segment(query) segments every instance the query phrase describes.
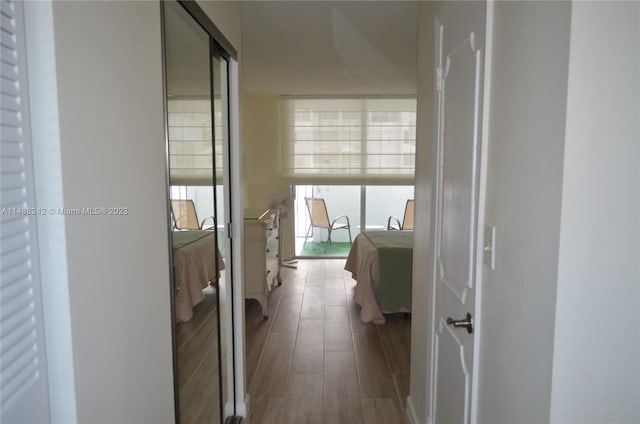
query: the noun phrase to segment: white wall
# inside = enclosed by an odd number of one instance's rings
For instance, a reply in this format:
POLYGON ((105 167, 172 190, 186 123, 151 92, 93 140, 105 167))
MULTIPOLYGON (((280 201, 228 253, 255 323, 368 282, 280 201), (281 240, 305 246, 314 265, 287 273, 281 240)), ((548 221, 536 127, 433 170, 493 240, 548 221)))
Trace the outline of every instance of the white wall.
POLYGON ((67 216, 65 220, 69 294, 77 404, 77 421, 82 422, 172 422, 174 417, 171 345, 171 324, 167 224, 162 66, 159 4, 155 2, 53 2, 59 110, 64 207, 127 207, 127 216, 67 216))
POLYGON ((482 333, 480 337, 478 420, 486 423, 546 422, 549 418, 555 302, 560 218, 560 209, 568 63, 570 4, 558 2, 496 2, 494 15, 492 72, 488 154, 486 210, 485 225, 496 226, 496 270, 484 268, 482 300, 482 333))
POLYGON ((432 255, 431 225, 434 214, 433 206, 431 202, 434 167, 434 125, 435 85, 434 80, 435 54, 435 16, 442 2, 421 2, 419 8, 418 57, 418 72, 416 166, 414 251, 412 268, 413 276, 410 387, 410 395, 407 401, 407 410, 414 423, 425 423, 427 419, 427 397, 430 357, 428 331, 432 324, 430 317, 431 291, 428 285, 434 269, 430 259, 432 255))
MULTIPOLYGON (((280 103, 279 97, 272 95, 253 95, 245 92, 242 96, 242 150, 244 166, 244 196, 246 208, 262 208, 267 207, 276 199, 289 196, 290 186, 281 178, 280 103)), ((287 217, 282 219, 282 258, 287 259, 293 257, 295 248, 293 240, 294 235, 293 221, 293 207, 287 217)))
MULTIPOLYGON (((496 270, 484 269, 478 412, 478 422, 638 422, 640 418, 640 219, 640 8, 637 3, 496 2, 494 19, 487 190, 485 223, 497 227, 496 270)), ((414 312, 412 334, 412 370, 410 402, 414 406, 416 422, 425 422, 422 396, 429 376, 424 368, 429 361, 423 326, 417 326, 419 307, 427 297, 414 277, 414 312)), ((425 105, 424 96, 434 96, 426 89, 434 77, 424 73, 426 33, 433 18, 422 7, 421 14, 419 61, 419 109, 425 105)), ((419 142, 419 169, 429 166, 420 150, 423 142, 419 142)), ((414 263, 414 273, 429 271, 426 264, 414 263)), ((423 195, 421 187, 415 194, 418 202, 423 195)), ((421 246, 415 245, 416 257, 421 246)))
POLYGON ((368 186, 366 190, 366 219, 367 225, 376 225, 386 228, 390 216, 396 216, 402 225, 403 222, 407 199, 415 199, 415 188, 412 184, 411 186, 368 186))
POLYGON ((638 3, 575 2, 572 9, 570 58, 560 243, 551 418, 552 422, 640 422, 640 284, 639 215, 640 73, 640 7, 638 3))
POLYGON ((280 102, 278 96, 263 96, 244 93, 242 97, 243 101, 242 118, 243 138, 242 149, 244 162, 245 202, 248 208, 258 208, 267 207, 270 201, 275 197, 288 194, 288 186, 284 184, 280 175, 281 164, 280 141, 280 102))

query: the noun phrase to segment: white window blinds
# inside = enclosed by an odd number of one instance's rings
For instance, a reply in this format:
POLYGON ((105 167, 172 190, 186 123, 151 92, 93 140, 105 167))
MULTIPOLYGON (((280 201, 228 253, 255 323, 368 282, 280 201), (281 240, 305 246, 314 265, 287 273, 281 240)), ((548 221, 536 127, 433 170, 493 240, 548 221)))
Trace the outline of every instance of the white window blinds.
POLYGON ((211 100, 207 98, 188 98, 184 99, 169 99, 167 103, 168 107, 169 155, 170 185, 193 186, 213 186, 213 165, 215 160, 216 171, 216 181, 221 183, 223 157, 222 152, 222 116, 220 99, 214 100, 214 122, 212 135, 211 114, 211 100), (215 159, 212 143, 213 138, 215 142, 215 159))
POLYGON ((334 98, 283 98, 283 126, 282 165, 283 175, 296 183, 319 183, 324 181, 337 184, 412 184, 415 170, 416 102, 414 98, 362 98, 356 99, 334 98))
POLYGON ((0 155, 1 166, 0 233, 1 268, 0 293, 0 412, 0 422, 48 422, 47 384, 41 314, 35 216, 40 212, 34 208, 31 143, 28 116, 24 35, 22 12, 23 3, 3 0, 0 4, 1 54, 0 155))

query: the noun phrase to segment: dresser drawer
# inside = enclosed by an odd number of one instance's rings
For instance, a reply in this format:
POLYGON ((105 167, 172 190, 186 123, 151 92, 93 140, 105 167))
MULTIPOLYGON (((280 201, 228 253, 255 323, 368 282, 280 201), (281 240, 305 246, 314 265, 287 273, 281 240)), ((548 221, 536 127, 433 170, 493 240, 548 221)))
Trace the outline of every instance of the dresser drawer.
POLYGON ((256 299, 262 306, 263 315, 267 317, 267 298, 271 288, 280 284, 280 248, 279 225, 279 212, 275 210, 267 210, 252 214, 245 213, 244 232, 244 280, 245 298, 256 299))

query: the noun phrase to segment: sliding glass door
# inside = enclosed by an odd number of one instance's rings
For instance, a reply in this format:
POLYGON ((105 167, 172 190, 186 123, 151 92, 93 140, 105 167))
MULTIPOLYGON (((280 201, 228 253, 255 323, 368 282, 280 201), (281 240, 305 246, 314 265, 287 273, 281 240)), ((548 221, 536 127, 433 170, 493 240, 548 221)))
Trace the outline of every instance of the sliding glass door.
POLYGON ((348 232, 332 232, 331 240, 336 242, 336 246, 327 246, 328 233, 327 224, 312 226, 313 233, 311 241, 307 234, 310 217, 304 198, 311 196, 325 200, 329 221, 340 215, 348 215, 353 236, 361 231, 386 229, 389 216, 402 216, 407 199, 413 199, 413 185, 415 166, 415 150, 416 98, 401 96, 345 97, 341 96, 293 96, 282 98, 282 175, 289 183, 295 184, 296 256, 345 256, 349 248, 348 232), (346 243, 340 248, 337 243, 346 243))
MULTIPOLYGON (((410 185, 381 186, 367 185, 299 185, 295 186, 295 205, 294 209, 295 221, 295 256, 300 257, 346 257, 350 249, 349 234, 345 231, 336 231, 332 233, 330 247, 325 246, 328 235, 327 230, 312 226, 310 232, 311 218, 305 199, 310 197, 323 199, 326 205, 327 213, 330 221, 341 215, 348 216, 351 229, 351 235, 353 239, 360 231, 369 231, 386 230, 389 222, 389 218, 393 217, 402 222, 407 200, 414 198, 414 186, 410 185)), ((342 219, 338 222, 347 222, 342 219)))

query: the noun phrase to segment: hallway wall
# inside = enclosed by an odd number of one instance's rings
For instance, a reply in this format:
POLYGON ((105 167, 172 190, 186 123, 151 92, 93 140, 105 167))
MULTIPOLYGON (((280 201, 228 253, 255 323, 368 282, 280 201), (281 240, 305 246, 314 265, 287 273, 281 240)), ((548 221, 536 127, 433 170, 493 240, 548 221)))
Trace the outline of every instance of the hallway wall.
POLYGON ((551 414, 551 422, 640 422, 640 201, 640 3, 589 2, 575 2, 572 7, 570 59, 563 183, 562 222, 560 242, 551 414))
POLYGON ((167 221, 160 5, 154 2, 52 2, 53 9, 64 206, 68 208, 99 207, 122 207, 128 210, 127 216, 65 216, 69 295, 78 422, 172 422, 174 413, 171 343, 171 324, 167 221))
MULTIPOLYGON (((73 369, 78 422, 173 422, 174 416, 169 260, 164 114, 162 46, 159 2, 52 2, 54 71, 55 85, 47 88, 57 91, 64 208, 127 207, 127 216, 65 216, 65 231, 73 369)), ((203 7, 239 51, 241 6, 234 2, 208 2, 203 7)))
POLYGON ((484 91, 490 98, 486 210, 485 225, 496 226, 496 269, 484 267, 483 279, 478 392, 478 422, 548 422, 549 416, 557 276, 568 63, 571 4, 566 2, 495 2, 491 88, 484 91))

